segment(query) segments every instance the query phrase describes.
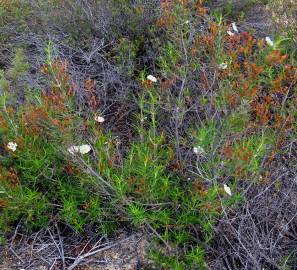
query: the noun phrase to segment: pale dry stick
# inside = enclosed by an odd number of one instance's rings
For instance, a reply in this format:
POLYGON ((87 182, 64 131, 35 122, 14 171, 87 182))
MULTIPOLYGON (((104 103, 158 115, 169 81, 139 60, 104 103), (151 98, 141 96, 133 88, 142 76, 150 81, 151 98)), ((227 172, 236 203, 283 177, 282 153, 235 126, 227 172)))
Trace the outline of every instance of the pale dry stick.
MULTIPOLYGON (((182 45, 184 53, 186 65, 187 69, 189 66, 187 51, 184 40, 183 33, 182 31, 181 33, 181 37, 182 45)), ((186 73, 187 75, 187 72, 186 73)))
MULTIPOLYGON (((175 124, 175 130, 176 148, 178 161, 180 162, 182 158, 181 155, 180 147, 180 143, 179 128, 181 125, 183 120, 183 116, 184 116, 186 112, 184 109, 182 113, 180 113, 181 108, 177 107, 176 107, 174 111, 175 113, 174 112, 175 118, 174 116, 175 124), (179 117, 181 114, 181 118, 179 117)), ((184 57, 186 64, 186 70, 185 74, 187 74, 187 70, 189 66, 187 52, 184 40, 183 33, 181 33, 181 36, 182 46, 185 58, 184 57)), ((181 104, 182 97, 184 92, 186 80, 187 80, 187 75, 185 75, 182 80, 182 83, 179 92, 178 100, 178 104, 181 104)))
POLYGON ((105 264, 105 265, 109 262, 106 260, 99 260, 89 259, 89 260, 84 263, 87 264, 94 264, 98 265, 101 264, 105 264))
POLYGON ((56 262, 56 258, 55 258, 50 267, 49 270, 52 270, 55 265, 57 261, 56 262))
POLYGON ((41 260, 48 265, 51 265, 50 261, 46 260, 43 256, 39 256, 38 259, 41 260))
POLYGON ((24 264, 25 263, 23 259, 16 253, 12 247, 9 248, 9 249, 20 261, 24 264))
MULTIPOLYGON (((288 172, 286 172, 282 174, 278 177, 268 186, 262 191, 259 193, 253 198, 251 199, 254 200, 260 196, 261 196, 269 190, 279 179, 288 174, 288 172)), ((255 183, 253 183, 249 185, 248 188, 249 188, 255 183)), ((243 193, 245 194, 248 192, 246 191, 243 193)))
MULTIPOLYGON (((257 191, 263 195, 254 201, 252 197, 244 211, 239 211, 239 213, 246 213, 247 215, 236 216, 240 220, 240 224, 235 220, 232 221, 228 216, 228 224, 237 223, 234 225, 240 227, 235 229, 237 233, 235 237, 233 234, 234 230, 224 233, 223 236, 233 235, 237 243, 237 241, 241 241, 246 248, 253 256, 257 260, 269 265, 275 269, 281 269, 277 264, 284 255, 284 246, 280 242, 284 236, 281 230, 285 230, 286 224, 280 228, 280 216, 277 216, 276 219, 270 219, 276 214, 280 212, 284 219, 286 217, 292 223, 294 218, 291 214, 296 214, 291 211, 290 218, 287 214, 282 213, 284 204, 285 205, 292 200, 290 195, 294 188, 290 188, 288 194, 280 195, 280 203, 278 199, 275 205, 278 209, 273 208, 273 205, 265 204, 265 208, 261 203, 265 198, 269 199, 270 194, 264 193, 261 191, 257 191), (277 238, 278 243, 275 243, 275 235, 277 238), (248 224, 254 224, 252 227, 248 227, 248 224), (271 230, 271 225, 275 224, 275 225, 271 230), (257 209, 253 209, 256 205, 257 209)), ((252 262, 250 258, 245 256, 249 254, 243 249, 243 253, 239 255, 236 255, 236 259, 241 261, 242 265, 241 269, 252 269, 250 263, 252 262)), ((234 253, 227 251, 225 257, 227 261, 229 256, 233 257, 234 253)), ((230 247, 234 246, 238 248, 238 244, 233 242, 231 246, 229 242, 230 247)), ((226 224, 225 228, 230 226, 226 224)), ((293 239, 294 235, 290 237, 293 239)))
POLYGON ((103 55, 98 52, 101 50, 102 50, 107 47, 111 46, 112 43, 109 43, 104 45, 104 38, 101 42, 101 44, 96 44, 96 38, 93 42, 93 44, 91 50, 88 54, 86 53, 82 50, 80 50, 81 54, 82 54, 82 58, 89 64, 91 63, 92 59, 99 55, 102 59, 106 61, 107 64, 108 62, 108 61, 103 55))
POLYGON ((64 270, 66 267, 64 254, 64 250, 63 241, 60 234, 60 231, 56 223, 55 224, 55 225, 58 235, 60 248, 61 252, 61 255, 63 267, 64 270))
MULTIPOLYGON (((101 237, 93 246, 89 252, 94 250, 95 247, 102 241, 104 237, 106 237, 105 235, 101 237)), ((90 243, 92 240, 91 238, 85 245, 81 251, 78 255, 79 256, 81 256, 84 252, 86 248, 90 243)))
POLYGON ((195 168, 197 169, 198 173, 191 170, 189 170, 189 172, 199 176, 200 177, 206 181, 210 183, 212 183, 214 179, 210 179, 205 176, 204 175, 198 166, 197 164, 195 168))
POLYGON ((224 215, 226 218, 226 222, 228 223, 229 227, 237 236, 238 237, 236 237, 238 241, 241 246, 245 251, 247 255, 253 263, 255 267, 256 266, 258 270, 260 270, 260 266, 256 259, 254 257, 246 247, 242 241, 241 240, 241 236, 240 232, 235 229, 235 228, 231 223, 228 218, 228 216, 225 208, 223 204, 224 203, 221 203, 222 207, 222 212, 223 210, 224 215))
MULTIPOLYGON (((82 1, 82 2, 86 7, 87 8, 82 8, 82 9, 87 17, 88 20, 91 21, 93 17, 93 10, 96 11, 96 7, 95 7, 88 5, 88 1, 82 1), (87 10, 88 8, 88 12, 87 10)), ((82 4, 81 6, 83 6, 82 4)))
POLYGON ((19 222, 14 231, 14 233, 12 237, 11 238, 10 242, 10 246, 11 248, 14 244, 14 241, 18 233, 18 230, 20 226, 20 222, 19 222))
MULTIPOLYGON (((286 230, 288 230, 288 226, 293 222, 297 215, 297 211, 290 220, 288 220, 286 224, 282 224, 282 227, 279 233, 279 235, 277 239, 276 239, 274 244, 273 247, 275 249, 277 244, 281 239, 280 235, 286 230)), ((285 204, 285 200, 288 195, 289 194, 285 194, 285 195, 280 204, 281 205, 285 204)), ((294 187, 293 188, 294 183, 293 182, 289 190, 288 189, 288 193, 290 193, 292 191, 294 187)), ((275 225, 271 230, 275 228, 277 226, 275 225)), ((290 198, 287 198, 287 200, 290 200, 290 198)))
POLYGON ((42 247, 40 247, 36 250, 35 251, 35 252, 39 252, 37 253, 41 252, 49 247, 50 246, 55 244, 40 244, 38 245, 42 247))
POLYGON ((54 243, 60 255, 60 260, 62 260, 63 264, 63 270, 65 269, 65 260, 64 255, 62 250, 60 250, 60 248, 53 236, 51 232, 50 233, 50 229, 48 229, 48 231, 52 240, 54 243))
MULTIPOLYGON (((273 222, 277 222, 278 221, 273 221, 269 219, 270 212, 268 208, 267 206, 266 211, 266 217, 263 217, 263 221, 265 220, 269 222, 266 222, 266 230, 268 234, 266 235, 269 242, 270 239, 270 247, 265 247, 265 243, 261 242, 258 241, 258 244, 256 245, 259 249, 258 257, 259 256, 267 261, 266 262, 275 267, 275 269, 279 269, 279 267, 276 263, 274 258, 275 254, 276 253, 272 253, 277 249, 276 247, 276 243, 274 246, 271 236, 275 235, 275 232, 273 232, 274 228, 278 227, 276 226, 270 230, 269 227, 269 223, 273 222), (265 251, 267 251, 270 250, 270 254, 272 254, 269 258, 265 253, 265 251)), ((259 226, 261 224, 257 224, 253 231, 255 232, 256 234, 255 229, 261 233, 259 226)), ((253 218, 251 213, 249 219, 252 223, 254 220, 254 216, 253 218)), ((251 239, 247 239, 246 242, 252 243, 256 242, 251 239)), ((240 232, 241 237, 245 233, 240 232)), ((281 208, 282 203, 280 203, 279 207, 281 208)), ((281 231, 279 233, 278 239, 279 239, 281 231)), ((264 240, 262 237, 256 239, 260 239, 264 240)), ((237 237, 239 241, 241 239, 237 237)))
POLYGON ((165 245, 169 251, 173 249, 169 246, 169 245, 156 230, 147 222, 145 222, 145 225, 159 238, 165 245))
POLYGON ((209 88, 211 88, 208 90, 212 91, 214 86, 216 82, 217 76, 217 70, 215 69, 214 71, 213 78, 212 82, 209 88))
POLYGON ((289 144, 289 154, 288 158, 290 159, 292 155, 292 149, 295 142, 296 144, 296 140, 292 140, 289 144))
POLYGON ((97 254, 97 253, 105 251, 110 249, 126 241, 132 237, 127 237, 127 238, 117 242, 109 245, 102 248, 96 249, 98 247, 94 247, 93 250, 78 257, 75 260, 67 269, 68 270, 72 270, 74 269, 82 263, 85 259, 89 257, 97 254))
MULTIPOLYGON (((231 244, 230 240, 229 236, 228 238, 225 234, 222 235, 222 234, 218 229, 214 228, 214 230, 215 230, 217 234, 221 235, 229 245, 233 251, 233 254, 237 254, 238 257, 240 257, 238 250, 235 249, 234 245, 231 244)), ((223 253, 220 253, 222 259, 228 266, 228 270, 232 270, 234 269, 230 266, 229 262, 226 257, 227 255, 223 253)), ((222 199, 220 197, 221 203, 222 208, 223 206, 222 199)))
POLYGON ((253 254, 249 251, 242 241, 241 238, 242 237, 241 233, 234 228, 234 226, 229 223, 230 227, 231 228, 232 228, 234 232, 237 236, 237 239, 239 243, 253 263, 255 267, 260 270, 260 266, 259 263, 256 258, 254 258, 253 254))
POLYGON ((84 246, 81 251, 78 255, 79 257, 82 253, 83 255, 83 251, 84 252, 86 248, 90 243, 93 239, 91 238, 84 246))
MULTIPOLYGON (((288 225, 297 217, 297 212, 287 223, 282 226, 283 227, 279 233, 280 236, 283 232, 284 232, 287 227, 288 229, 288 225)), ((276 248, 277 243, 281 240, 281 237, 278 237, 278 239, 276 239, 274 243, 273 248, 276 248)))
POLYGON ((175 128, 176 148, 178 161, 181 162, 182 157, 181 159, 180 143, 179 128, 180 126, 179 111, 180 108, 178 107, 175 108, 175 112, 174 114, 176 115, 175 120, 175 128))
MULTIPOLYGON (((208 84, 210 83, 207 83, 208 87, 205 93, 205 95, 206 95, 211 92, 212 92, 214 86, 216 82, 217 76, 217 71, 218 70, 214 69, 212 81, 210 85, 208 84)), ((206 69, 204 67, 203 72, 207 73, 206 72, 206 69)), ((210 73, 210 70, 209 71, 210 73)), ((212 95, 211 96, 212 98, 212 95)))
POLYGON ((18 230, 20 226, 20 224, 19 222, 14 232, 14 234, 11 238, 10 245, 9 244, 9 249, 23 264, 25 263, 21 257, 16 253, 13 247, 14 243, 14 241, 18 233, 18 230))
MULTIPOLYGON (((77 266, 74 267, 76 267, 84 265, 90 266, 88 265, 92 264, 96 263, 97 265, 100 264, 105 264, 105 265, 109 262, 106 260, 98 260, 88 259, 84 258, 86 259, 81 259, 81 260, 77 266)), ((71 260, 75 260, 77 258, 68 257, 64 257, 67 259, 71 260)), ((68 268, 66 269, 68 270, 68 268)))
POLYGON ((256 229, 257 227, 252 216, 252 215, 249 210, 249 202, 247 202, 246 205, 245 210, 246 208, 246 212, 252 224, 253 232, 253 242, 257 242, 259 244, 257 245, 261 247, 261 244, 259 238, 256 234, 256 229))
POLYGON ((33 251, 35 243, 39 234, 41 230, 37 232, 34 237, 32 244, 30 246, 30 258, 28 263, 31 264, 32 259, 33 255, 33 251))
POLYGON ((115 190, 113 186, 108 182, 105 180, 96 172, 80 157, 78 157, 78 159, 83 165, 86 169, 85 172, 88 174, 90 174, 95 177, 99 180, 99 183, 104 193, 111 197, 113 197, 113 193, 112 195, 109 191, 107 191, 106 187, 107 187, 114 192, 115 192, 115 190))

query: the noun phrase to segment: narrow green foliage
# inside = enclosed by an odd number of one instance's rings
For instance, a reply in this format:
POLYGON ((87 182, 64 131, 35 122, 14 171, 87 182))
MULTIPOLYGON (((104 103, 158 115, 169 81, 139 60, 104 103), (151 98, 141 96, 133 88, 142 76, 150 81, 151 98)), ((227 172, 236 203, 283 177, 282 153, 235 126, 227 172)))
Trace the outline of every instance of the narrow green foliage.
POLYGON ((25 60, 24 53, 22 49, 17 49, 15 53, 15 54, 14 58, 12 62, 12 66, 10 70, 9 69, 9 74, 11 77, 13 81, 14 81, 21 78, 24 74, 25 75, 28 70, 29 66, 27 62, 25 60))
POLYGON ((134 226, 138 227, 144 224, 145 220, 145 210, 140 206, 135 205, 131 204, 129 207, 128 211, 130 216, 131 216, 131 222, 134 226))
POLYGON ((0 70, 0 95, 4 95, 5 92, 8 92, 9 88, 9 82, 5 77, 4 71, 2 70, 0 70))

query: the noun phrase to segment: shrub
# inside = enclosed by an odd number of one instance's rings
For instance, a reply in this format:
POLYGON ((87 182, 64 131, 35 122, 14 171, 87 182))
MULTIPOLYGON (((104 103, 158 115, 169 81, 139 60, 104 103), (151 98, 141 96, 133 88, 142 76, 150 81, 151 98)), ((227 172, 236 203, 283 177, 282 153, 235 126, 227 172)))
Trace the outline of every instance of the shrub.
MULTIPOLYGON (((8 69, 0 73, 1 102, 0 123, 0 227, 7 237, 18 222, 30 232, 45 227, 52 222, 82 235, 90 229, 98 234, 114 235, 126 226, 134 230, 144 230, 155 240, 150 255, 158 266, 169 269, 208 269, 212 246, 229 236, 217 234, 224 231, 219 224, 229 224, 225 218, 245 206, 247 195, 270 178, 271 164, 284 150, 284 143, 294 136, 296 129, 294 103, 296 99, 296 66, 281 38, 268 42, 246 32, 230 33, 230 27, 220 15, 209 17, 203 1, 162 1, 159 9, 152 11, 152 6, 143 2, 112 1, 86 1, 41 2, 41 10, 47 10, 53 24, 62 27, 61 34, 67 33, 69 39, 57 44, 51 41, 45 49, 44 62, 37 74, 41 79, 41 88, 25 92, 17 107, 15 100, 19 98, 17 89, 25 84, 29 66, 23 51, 18 49, 8 69), (93 51, 96 57, 86 56, 92 39, 105 38, 113 44, 101 53, 104 60, 98 60, 98 48, 93 51), (64 59, 60 54, 68 45, 83 53, 64 59), (106 14, 111 14, 108 21, 101 23, 106 14), (110 87, 110 81, 121 85, 110 87), (112 63, 116 67, 104 69, 112 63), (111 37, 105 36, 115 29, 111 37)), ((278 257, 277 266, 289 254, 284 252, 278 257)), ((243 258, 236 266, 240 270, 245 264, 243 258)), ((252 261, 251 268, 258 264, 252 261)), ((268 261, 262 256, 266 266, 268 261)))

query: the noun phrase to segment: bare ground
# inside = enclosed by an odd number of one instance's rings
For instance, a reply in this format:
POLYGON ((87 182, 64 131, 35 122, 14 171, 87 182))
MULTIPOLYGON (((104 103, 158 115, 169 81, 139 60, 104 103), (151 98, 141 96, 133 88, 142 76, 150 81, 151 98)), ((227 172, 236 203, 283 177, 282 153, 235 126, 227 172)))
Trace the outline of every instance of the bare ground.
POLYGON ((43 231, 27 237, 17 233, 5 249, 0 250, 0 270, 19 270, 23 269, 38 270, 44 270, 48 269, 55 270, 65 269, 70 270, 128 270, 144 269, 144 265, 150 264, 145 258, 146 250, 149 243, 145 240, 145 236, 140 234, 135 234, 128 236, 123 234, 116 239, 107 239, 107 237, 101 237, 95 240, 89 241, 83 239, 79 239, 74 236, 70 243, 69 238, 64 238, 58 234, 54 234, 54 230, 43 231))

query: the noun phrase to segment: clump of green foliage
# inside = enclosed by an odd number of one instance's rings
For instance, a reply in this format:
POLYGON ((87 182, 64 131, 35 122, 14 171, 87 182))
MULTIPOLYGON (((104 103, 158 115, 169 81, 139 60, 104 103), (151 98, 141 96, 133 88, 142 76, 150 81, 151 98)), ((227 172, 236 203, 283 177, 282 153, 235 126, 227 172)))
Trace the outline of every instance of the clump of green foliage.
MULTIPOLYGON (((30 231, 46 227, 51 222, 66 225, 77 233, 84 233, 89 227, 99 234, 113 235, 121 228, 146 229, 155 241, 150 256, 158 266, 167 269, 207 269, 207 247, 215 237, 215 225, 224 212, 243 201, 241 183, 251 183, 267 176, 263 164, 281 150, 279 146, 296 128, 293 120, 296 114, 293 108, 296 97, 296 67, 279 39, 272 46, 246 32, 227 35, 229 25, 219 16, 206 21, 207 11, 202 1, 174 1, 170 4, 162 4, 159 17, 151 27, 146 26, 145 31, 138 24, 144 11, 142 5, 134 5, 132 9, 123 1, 113 0, 112 15, 117 17, 121 6, 128 19, 138 13, 132 21, 120 26, 119 32, 114 34, 117 43, 104 54, 114 63, 121 73, 133 79, 139 91, 131 91, 128 96, 135 107, 132 118, 134 137, 124 146, 111 130, 105 128, 104 118, 98 121, 99 103, 95 80, 89 78, 82 82, 83 91, 87 93, 84 101, 87 108, 77 105, 79 95, 72 80, 69 61, 54 55, 54 44, 50 42, 45 51, 45 60, 40 72, 44 80, 45 90, 26 91, 24 101, 16 106, 14 89, 28 71, 29 65, 22 50, 17 50, 9 68, 0 73, 0 230, 7 236, 19 222, 30 231), (159 44, 154 63, 138 63, 141 47, 145 42, 143 32, 159 44), (195 30, 197 24, 204 25, 200 32, 195 30), (157 37, 158 31, 162 33, 163 40, 157 37), (86 151, 80 151, 82 145, 86 151)), ((96 30, 96 20, 89 21, 78 5, 73 14, 82 14, 79 29, 67 21, 70 40, 68 44, 86 45, 87 39, 80 43, 80 30, 89 38, 96 30)), ((54 3, 53 11, 59 7, 59 3, 54 3)), ((51 8, 46 2, 42 8, 51 8)))

